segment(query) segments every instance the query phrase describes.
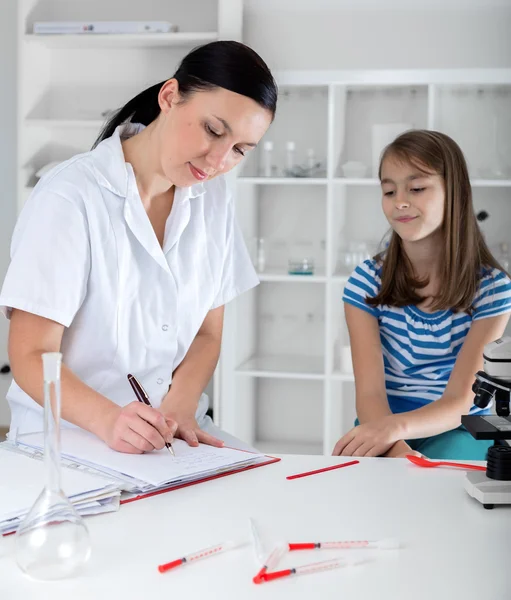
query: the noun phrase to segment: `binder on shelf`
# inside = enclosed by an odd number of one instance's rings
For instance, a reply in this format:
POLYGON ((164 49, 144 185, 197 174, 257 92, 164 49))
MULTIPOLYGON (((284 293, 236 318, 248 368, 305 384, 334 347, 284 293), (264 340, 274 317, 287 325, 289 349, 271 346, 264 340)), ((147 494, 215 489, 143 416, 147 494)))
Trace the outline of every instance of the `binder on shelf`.
POLYGON ((149 34, 160 33, 174 33, 178 31, 178 27, 170 22, 164 21, 96 21, 92 22, 74 21, 42 21, 40 22, 35 22, 33 28, 33 33, 38 35, 59 34, 82 34, 86 35, 105 34, 138 34, 145 33, 149 34))

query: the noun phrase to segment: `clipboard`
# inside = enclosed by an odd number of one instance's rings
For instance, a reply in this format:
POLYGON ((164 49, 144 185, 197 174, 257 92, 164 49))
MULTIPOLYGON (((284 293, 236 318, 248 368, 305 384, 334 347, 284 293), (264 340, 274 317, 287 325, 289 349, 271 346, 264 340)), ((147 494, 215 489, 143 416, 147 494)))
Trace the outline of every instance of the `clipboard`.
POLYGON ((237 469, 230 470, 225 472, 201 478, 191 481, 171 486, 150 492, 139 494, 135 496, 123 499, 121 494, 120 504, 122 505, 143 499, 159 495, 180 489, 188 487, 209 481, 233 475, 279 462, 282 458, 278 457, 274 457, 265 455, 268 460, 260 463, 251 465, 237 469))

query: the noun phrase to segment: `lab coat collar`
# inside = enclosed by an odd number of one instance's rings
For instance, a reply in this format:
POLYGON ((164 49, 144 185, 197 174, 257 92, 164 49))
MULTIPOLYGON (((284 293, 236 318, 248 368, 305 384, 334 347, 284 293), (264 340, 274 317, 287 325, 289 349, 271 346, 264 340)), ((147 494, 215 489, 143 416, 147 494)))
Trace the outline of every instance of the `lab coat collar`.
MULTIPOLYGON (((116 195, 124 199, 128 196, 130 180, 133 171, 126 163, 122 147, 122 140, 130 137, 142 131, 145 127, 144 125, 135 123, 126 123, 117 127, 111 137, 103 141, 93 150, 92 154, 96 160, 94 162, 98 183, 116 195)), ((204 194, 206 190, 203 183, 199 183, 186 188, 181 188, 181 196, 183 200, 187 198, 189 199, 198 197, 204 194)))

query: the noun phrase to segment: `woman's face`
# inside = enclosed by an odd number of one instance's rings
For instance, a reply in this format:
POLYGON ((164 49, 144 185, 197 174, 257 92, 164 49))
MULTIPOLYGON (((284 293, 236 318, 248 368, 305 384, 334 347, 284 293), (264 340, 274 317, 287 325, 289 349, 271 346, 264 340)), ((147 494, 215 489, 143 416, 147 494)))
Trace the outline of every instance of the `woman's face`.
POLYGON ((159 100, 161 111, 158 124, 160 147, 161 167, 165 178, 178 187, 187 187, 229 171, 241 162, 244 158, 258 143, 270 125, 272 118, 271 113, 249 98, 222 88, 217 88, 210 91, 195 92, 183 102, 179 96, 177 80, 173 79, 166 82, 160 91, 159 100))
POLYGON ((411 164, 398 161, 390 156, 384 159, 381 171, 382 205, 384 213, 393 230, 405 241, 412 242, 423 240, 439 230, 443 223, 444 216, 445 194, 443 179, 440 175, 424 173, 411 164))

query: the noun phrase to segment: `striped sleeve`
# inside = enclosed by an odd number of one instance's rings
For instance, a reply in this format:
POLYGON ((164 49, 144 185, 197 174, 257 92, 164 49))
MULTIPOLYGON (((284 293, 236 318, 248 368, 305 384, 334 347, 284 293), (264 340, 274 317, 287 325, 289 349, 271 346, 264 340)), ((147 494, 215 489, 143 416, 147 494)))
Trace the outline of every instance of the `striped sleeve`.
POLYGON ((366 260, 361 265, 357 266, 348 280, 344 289, 343 298, 343 302, 350 304, 359 308, 378 318, 378 311, 376 307, 371 306, 366 303, 366 298, 371 298, 377 295, 381 286, 381 281, 378 268, 374 260, 366 260))
POLYGON ((479 289, 473 304, 473 319, 474 321, 511 312, 511 281, 505 273, 497 269, 493 269, 485 274, 482 278, 480 284, 479 289))

